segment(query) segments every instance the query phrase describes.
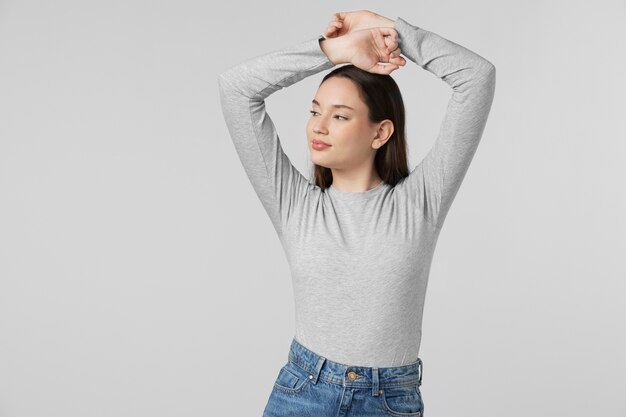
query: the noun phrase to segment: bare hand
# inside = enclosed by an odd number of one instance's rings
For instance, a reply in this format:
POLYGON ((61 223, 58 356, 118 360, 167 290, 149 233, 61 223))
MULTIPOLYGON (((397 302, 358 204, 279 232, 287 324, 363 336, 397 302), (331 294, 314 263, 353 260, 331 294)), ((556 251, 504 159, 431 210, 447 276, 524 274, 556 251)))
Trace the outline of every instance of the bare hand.
POLYGON ((346 12, 340 12, 334 13, 328 26, 324 33, 325 38, 333 38, 349 34, 349 33, 360 30, 377 27, 393 27, 394 21, 383 16, 367 10, 356 10, 358 11, 346 12))
POLYGON ((393 71, 406 64, 406 60, 400 56, 401 51, 398 46, 397 33, 395 29, 387 27, 377 27, 350 32, 346 37, 350 49, 349 54, 349 61, 355 66, 368 72, 380 74, 389 74, 393 71))

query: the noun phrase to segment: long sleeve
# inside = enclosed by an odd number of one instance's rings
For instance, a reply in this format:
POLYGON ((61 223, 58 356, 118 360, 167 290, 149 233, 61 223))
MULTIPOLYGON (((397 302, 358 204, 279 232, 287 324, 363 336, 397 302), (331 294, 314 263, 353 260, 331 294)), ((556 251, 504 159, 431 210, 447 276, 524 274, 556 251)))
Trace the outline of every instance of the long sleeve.
POLYGON ((293 207, 303 199, 307 191, 314 187, 292 164, 289 158, 283 151, 274 123, 266 111, 265 100, 269 95, 296 82, 334 66, 322 49, 319 42, 324 36, 318 36, 289 47, 249 59, 225 71, 218 76, 218 82, 222 111, 232 140, 242 164, 254 189, 262 203, 280 237, 284 225, 293 207))
POLYGON ((428 220, 436 227, 441 228, 476 151, 487 121, 495 91, 495 67, 492 63, 475 53, 434 33, 412 25, 398 16, 393 27, 398 32, 398 42, 402 54, 413 62, 437 76, 452 87, 452 94, 435 143, 424 158, 401 184, 409 199, 414 202, 428 220))

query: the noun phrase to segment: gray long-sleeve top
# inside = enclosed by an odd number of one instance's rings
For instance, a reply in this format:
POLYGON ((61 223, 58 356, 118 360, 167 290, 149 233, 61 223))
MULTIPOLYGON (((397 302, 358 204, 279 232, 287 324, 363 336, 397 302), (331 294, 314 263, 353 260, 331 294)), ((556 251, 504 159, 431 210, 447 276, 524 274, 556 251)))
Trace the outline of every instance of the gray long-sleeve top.
POLYGON ((289 47, 250 59, 219 74, 218 83, 223 114, 236 150, 250 181, 277 233, 285 252, 291 270, 295 310, 295 340, 330 360, 354 366, 384 367, 405 365, 416 361, 419 353, 423 310, 432 257, 445 218, 473 158, 487 121, 495 91, 495 66, 479 55, 434 33, 413 25, 398 17, 394 24, 402 54, 422 68, 434 74, 451 86, 452 92, 438 136, 429 152, 407 177, 394 186, 384 182, 365 192, 343 192, 331 186, 324 190, 310 182, 292 164, 283 150, 274 124, 267 112, 264 100, 272 93, 334 66, 320 47, 321 35, 289 47))

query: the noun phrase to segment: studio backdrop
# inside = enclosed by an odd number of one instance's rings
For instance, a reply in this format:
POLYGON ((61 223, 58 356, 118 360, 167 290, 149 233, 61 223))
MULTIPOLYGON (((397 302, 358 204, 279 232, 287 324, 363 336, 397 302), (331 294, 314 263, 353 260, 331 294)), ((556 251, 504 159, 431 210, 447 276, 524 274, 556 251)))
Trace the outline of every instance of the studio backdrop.
MULTIPOLYGON (((399 18, 465 46, 491 61, 497 69, 495 98, 481 142, 440 235, 431 268, 424 311, 421 347, 425 416, 542 417, 567 416, 626 417, 626 302, 626 138, 624 94, 626 90, 625 1, 455 1, 229 2, 112 0, 107 2, 0 0, 0 417, 175 416, 260 416, 280 367, 285 363, 295 324, 291 273, 283 248, 239 160, 223 118, 218 95, 217 74, 243 61, 321 35, 334 12, 367 9, 394 19, 399 18)), ((410 169, 417 165, 434 143, 451 94, 450 86, 410 61, 392 74, 402 92, 406 108, 410 169)), ((305 131, 311 101, 326 70, 272 95, 266 104, 291 163, 310 179, 311 165, 305 131)))

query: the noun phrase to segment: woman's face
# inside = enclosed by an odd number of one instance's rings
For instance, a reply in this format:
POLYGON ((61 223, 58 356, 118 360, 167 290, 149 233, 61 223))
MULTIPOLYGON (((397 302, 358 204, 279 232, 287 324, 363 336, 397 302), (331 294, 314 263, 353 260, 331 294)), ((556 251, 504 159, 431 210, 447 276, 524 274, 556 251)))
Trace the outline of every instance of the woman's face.
POLYGON ((350 79, 339 77, 331 77, 321 84, 311 105, 311 114, 307 123, 307 131, 308 145, 312 162, 323 167, 339 169, 350 169, 366 162, 371 163, 372 156, 376 151, 373 142, 377 135, 378 124, 368 122, 368 108, 361 99, 356 85, 350 79), (316 146, 316 141, 326 142, 329 146, 316 146))

